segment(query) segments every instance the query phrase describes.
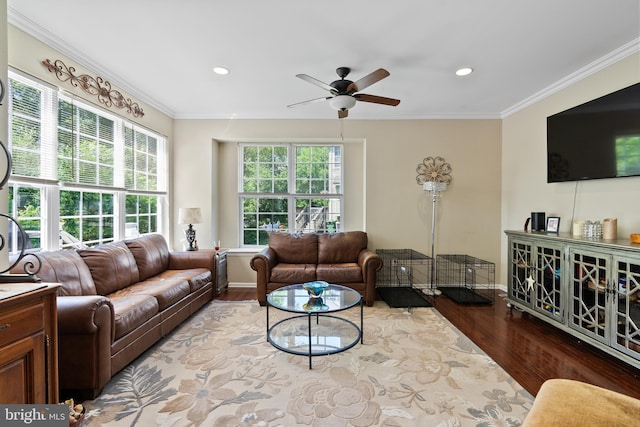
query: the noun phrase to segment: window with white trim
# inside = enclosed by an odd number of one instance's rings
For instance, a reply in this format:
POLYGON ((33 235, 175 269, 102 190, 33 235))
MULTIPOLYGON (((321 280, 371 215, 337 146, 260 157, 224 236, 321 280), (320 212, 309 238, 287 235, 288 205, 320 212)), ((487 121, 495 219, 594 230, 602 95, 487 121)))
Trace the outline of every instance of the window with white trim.
POLYGON ((343 203, 342 184, 343 176, 342 145, 302 144, 241 144, 239 156, 240 161, 239 192, 241 235, 240 240, 242 246, 266 245, 270 232, 335 232, 340 230, 340 221, 343 203))
MULTIPOLYGON (((38 81, 10 71, 9 98, 9 147, 12 157, 12 173, 9 183, 9 214, 18 221, 29 237, 26 247, 31 250, 91 246, 142 234, 162 231, 160 206, 165 206, 167 185, 166 144, 165 138, 109 113, 83 102, 38 81)), ((11 251, 19 250, 20 239, 10 239, 11 251)), ((16 227, 12 226, 9 236, 18 235, 16 227)))

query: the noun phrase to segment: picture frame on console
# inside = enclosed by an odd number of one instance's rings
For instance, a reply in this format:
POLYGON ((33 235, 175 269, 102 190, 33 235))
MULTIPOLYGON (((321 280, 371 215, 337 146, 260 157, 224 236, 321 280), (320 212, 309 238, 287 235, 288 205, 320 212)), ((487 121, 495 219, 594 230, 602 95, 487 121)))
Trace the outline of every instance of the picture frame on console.
POLYGON ((557 234, 559 231, 560 217, 548 217, 547 219, 546 228, 546 232, 549 233, 553 233, 557 234))

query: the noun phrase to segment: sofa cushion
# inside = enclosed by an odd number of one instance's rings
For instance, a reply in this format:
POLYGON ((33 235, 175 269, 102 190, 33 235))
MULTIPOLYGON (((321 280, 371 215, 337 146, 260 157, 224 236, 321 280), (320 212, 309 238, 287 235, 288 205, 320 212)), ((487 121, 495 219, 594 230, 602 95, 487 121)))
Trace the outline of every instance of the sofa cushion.
MULTIPOLYGON (((61 283, 61 286, 58 291, 58 296, 73 296, 94 295, 98 294, 89 268, 80 256, 75 250, 59 250, 48 252, 44 251, 36 254, 41 261, 41 267, 36 276, 45 282, 61 283)), ((25 274, 24 267, 25 263, 34 262, 37 266, 37 261, 27 254, 10 272, 14 274, 25 274)))
POLYGON ((319 264, 316 268, 316 275, 317 279, 331 283, 339 284, 363 282, 362 269, 357 263, 342 263, 338 264, 319 264))
POLYGON ((161 311, 174 304, 189 294, 190 290, 189 284, 187 280, 177 277, 162 278, 155 275, 154 277, 129 286, 111 294, 120 297, 125 297, 129 295, 147 295, 152 296, 157 300, 159 309, 161 311))
POLYGON ((131 252, 123 241, 119 241, 111 243, 77 251, 80 256, 81 256, 91 272, 98 295, 107 295, 124 288, 139 281, 139 273, 135 259, 131 252))
POLYGON ((359 253, 363 250, 367 248, 368 243, 367 234, 361 231, 353 231, 349 232, 333 233, 318 234, 318 264, 357 263, 359 253))
POLYGON ((154 317, 159 311, 158 301, 153 296, 141 294, 137 295, 112 293, 107 296, 112 303, 114 310, 114 323, 115 325, 114 338, 119 339, 154 317))
POLYGON ((212 282, 212 277, 210 269, 200 268, 190 268, 192 269, 178 270, 167 270, 155 276, 155 278, 165 279, 170 278, 179 278, 188 281, 191 292, 193 292, 212 282))
POLYGON ((275 232, 270 234, 268 245, 276 253, 278 263, 299 264, 317 264, 318 260, 318 240, 317 235, 313 233, 305 234, 296 234, 275 232))
POLYGON ((294 284, 303 283, 316 280, 316 266, 313 264, 298 264, 280 263, 272 268, 270 281, 279 283, 294 284))
POLYGON ((168 269, 169 263, 169 250, 165 238, 159 234, 150 234, 134 239, 125 241, 125 243, 135 258, 139 273, 139 280, 145 280, 162 272, 168 269))

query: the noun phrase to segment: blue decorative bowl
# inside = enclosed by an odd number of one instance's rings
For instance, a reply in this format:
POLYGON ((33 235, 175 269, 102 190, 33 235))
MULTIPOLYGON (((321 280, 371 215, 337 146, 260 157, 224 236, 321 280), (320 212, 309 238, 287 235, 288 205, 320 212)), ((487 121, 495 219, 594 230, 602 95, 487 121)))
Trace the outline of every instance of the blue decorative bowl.
POLYGON ((307 303, 303 304, 303 309, 307 311, 323 311, 328 310, 329 307, 325 304, 324 303, 322 298, 320 297, 310 297, 307 303))
POLYGON ((312 282, 307 282, 302 285, 305 290, 307 290, 308 294, 312 297, 317 297, 321 296, 325 288, 329 286, 328 282, 322 281, 314 281, 312 282))

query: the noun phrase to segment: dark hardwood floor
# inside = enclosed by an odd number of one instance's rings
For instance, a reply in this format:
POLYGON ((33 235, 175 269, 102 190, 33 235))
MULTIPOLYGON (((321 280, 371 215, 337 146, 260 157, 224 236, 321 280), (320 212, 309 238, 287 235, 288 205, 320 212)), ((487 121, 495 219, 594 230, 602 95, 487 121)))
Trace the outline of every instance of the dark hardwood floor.
MULTIPOLYGON (((640 370, 607 354, 591 346, 531 315, 507 308, 506 302, 499 296, 502 292, 496 291, 495 302, 491 305, 471 306, 458 304, 444 296, 435 297, 435 306, 438 311, 501 366, 530 393, 535 396, 544 381, 551 378, 564 378, 578 380, 596 385, 640 399, 640 370)), ((216 299, 238 301, 255 299, 255 290, 247 288, 230 288, 227 292, 216 299)))

